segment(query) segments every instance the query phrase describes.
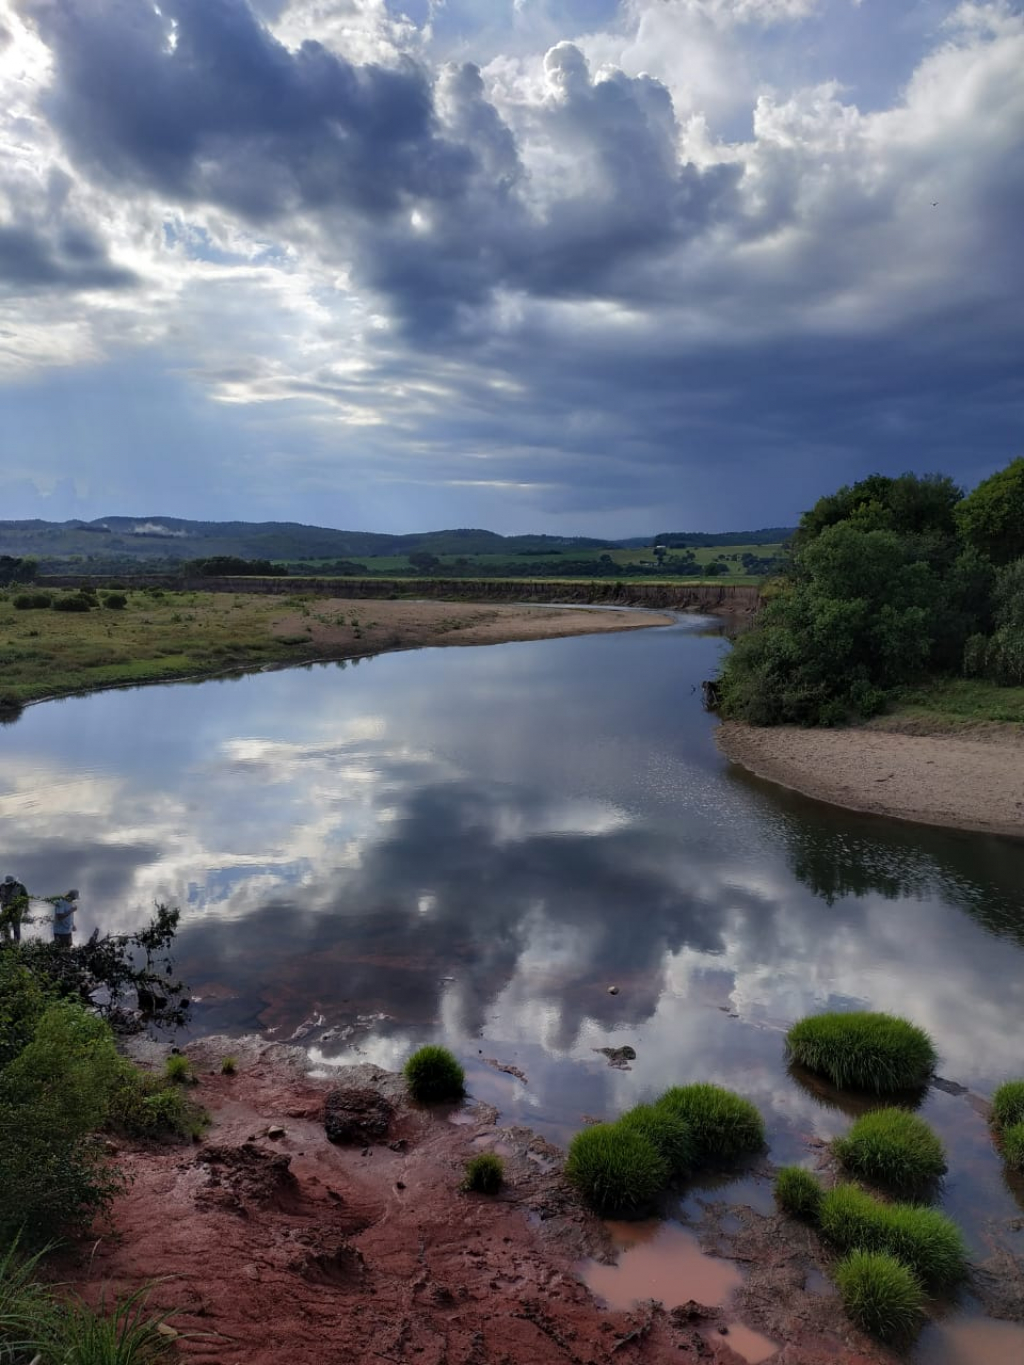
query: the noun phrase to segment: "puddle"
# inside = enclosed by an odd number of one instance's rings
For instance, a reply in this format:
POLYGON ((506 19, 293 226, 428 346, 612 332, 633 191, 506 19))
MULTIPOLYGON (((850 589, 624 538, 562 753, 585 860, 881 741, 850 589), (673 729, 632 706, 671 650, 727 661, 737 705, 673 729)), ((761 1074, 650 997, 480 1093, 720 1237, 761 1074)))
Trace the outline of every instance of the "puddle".
POLYGON ((779 1348, 777 1343, 740 1323, 729 1323, 727 1335, 716 1339, 725 1340, 733 1352, 740 1356, 751 1365, 759 1365, 774 1355, 779 1348))
POLYGON ((1020 1365, 1024 1358, 1024 1326, 990 1319, 969 1319, 953 1322, 932 1324, 923 1332, 911 1358, 922 1365, 1020 1365))
POLYGON ((671 1309, 692 1299, 709 1306, 721 1306, 742 1282, 742 1274, 732 1262, 706 1255, 701 1249, 695 1235, 677 1224, 648 1222, 633 1224, 608 1224, 615 1244, 622 1249, 617 1264, 607 1265, 594 1261, 583 1262, 579 1272, 590 1290, 612 1309, 627 1309, 638 1301, 654 1299, 671 1309))

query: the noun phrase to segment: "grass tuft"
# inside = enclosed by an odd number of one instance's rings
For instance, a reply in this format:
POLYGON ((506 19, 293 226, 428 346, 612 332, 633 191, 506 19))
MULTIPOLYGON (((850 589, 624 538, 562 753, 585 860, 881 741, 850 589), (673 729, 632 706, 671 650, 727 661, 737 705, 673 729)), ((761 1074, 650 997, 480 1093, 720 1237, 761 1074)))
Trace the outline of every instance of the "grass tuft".
POLYGON ((1009 1125, 1002 1130, 1000 1139, 1003 1158, 1008 1166, 1013 1170, 1024 1174, 1024 1122, 1009 1125))
POLYGON ((779 1207, 790 1216, 812 1223, 818 1222, 823 1194, 820 1184, 813 1174, 804 1168, 796 1166, 789 1166, 779 1170, 775 1178, 774 1193, 779 1207))
POLYGON ((882 1013, 862 1012, 840 1013, 832 1012, 808 1017, 793 1025, 786 1037, 787 1052, 791 1059, 811 1071, 823 1075, 839 1088, 852 1088, 881 1094, 918 1089, 927 1083, 938 1058, 929 1037, 923 1030, 903 1019, 882 1013))
POLYGON ((47 1289, 34 1278, 38 1264, 46 1249, 29 1256, 21 1256, 16 1240, 0 1254, 0 1362, 29 1361, 35 1353, 36 1344, 47 1335, 55 1316, 55 1310, 47 1289))
POLYGON ((695 1167, 697 1154, 696 1145, 689 1124, 666 1109, 650 1104, 640 1104, 623 1114, 616 1125, 637 1132, 649 1140, 665 1161, 670 1177, 677 1178, 685 1176, 695 1167))
POLYGON ((168 1081, 178 1084, 189 1084, 192 1080, 192 1074, 191 1065, 188 1058, 182 1054, 174 1053, 167 1058, 165 1066, 165 1076, 168 1081))
POLYGON ((220 1068, 222 1075, 232 1075, 236 1074, 238 1067, 237 1058, 231 1054, 222 1058, 220 1068))
POLYGON ((410 1094, 417 1101, 428 1103, 459 1099, 463 1095, 465 1078, 463 1069, 453 1054, 446 1048, 436 1045, 428 1045, 421 1048, 410 1057, 405 1065, 404 1072, 410 1094))
POLYGON ((570 1144, 565 1169, 566 1177, 596 1212, 605 1216, 633 1217, 646 1212, 669 1178, 668 1165, 651 1140, 637 1129, 617 1124, 598 1124, 578 1132, 570 1144))
POLYGON ((825 1194, 821 1200, 820 1226, 823 1237, 841 1252, 860 1250, 885 1253, 894 1256, 918 1276, 929 1289, 940 1290, 953 1286, 965 1275, 967 1266, 966 1249, 960 1231, 952 1221, 938 1211, 907 1204, 885 1204, 853 1186, 841 1185, 825 1194))
POLYGON ((672 1087, 659 1098, 655 1107, 686 1123, 693 1137, 695 1161, 700 1164, 731 1160, 742 1155, 761 1151, 765 1141, 763 1120, 753 1104, 730 1091, 709 1083, 698 1083, 689 1085, 672 1087))
POLYGON ((906 1342, 914 1336, 921 1323, 924 1304, 924 1293, 918 1278, 896 1258, 886 1253, 856 1250, 845 1257, 836 1267, 835 1276, 845 1310, 853 1322, 860 1328, 885 1342, 906 1342))
POLYGON ((1024 1122, 1024 1080, 1012 1080, 1000 1085, 993 1096, 991 1117, 995 1128, 1000 1129, 1024 1122))
POLYGON ((504 1165, 500 1157, 492 1153, 481 1153, 471 1158, 466 1162, 462 1187, 466 1191, 491 1195, 499 1192, 504 1180, 504 1165))
POLYGON ((116 1131, 132 1136, 166 1139, 182 1139, 200 1136, 209 1119, 205 1111, 185 1094, 180 1083, 168 1076, 160 1077, 144 1071, 125 1060, 110 1093, 107 1120, 109 1126, 116 1131))
POLYGON ((144 1287, 130 1295, 116 1301, 109 1310, 102 1300, 96 1311, 76 1296, 67 1302, 54 1324, 49 1351, 43 1353, 44 1359, 60 1361, 62 1365, 151 1365, 169 1359, 174 1352, 173 1337, 165 1336, 161 1330, 169 1314, 152 1314, 147 1311, 150 1288, 144 1287))
POLYGON ((864 1179, 902 1193, 920 1192, 936 1182, 947 1170, 944 1150, 940 1141, 928 1125, 918 1116, 900 1108, 885 1108, 865 1114, 854 1123, 846 1136, 836 1139, 833 1145, 835 1153, 846 1170, 864 1179))

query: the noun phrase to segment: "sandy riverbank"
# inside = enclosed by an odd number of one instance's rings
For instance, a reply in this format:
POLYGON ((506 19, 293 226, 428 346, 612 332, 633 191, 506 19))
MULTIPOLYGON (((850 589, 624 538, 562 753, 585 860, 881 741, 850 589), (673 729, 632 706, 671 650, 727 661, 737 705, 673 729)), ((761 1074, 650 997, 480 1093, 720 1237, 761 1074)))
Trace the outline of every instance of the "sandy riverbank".
POLYGON ((988 726, 960 734, 905 732, 883 723, 846 729, 756 728, 725 721, 716 734, 721 752, 754 774, 820 800, 853 810, 922 823, 1024 838, 1024 727, 1009 725, 988 726))
MULTIPOLYGON (((820 1248, 804 1227, 782 1217, 711 1203, 695 1233, 705 1250, 732 1261, 697 1259, 742 1283, 726 1303, 694 1303, 706 1285, 682 1262, 672 1280, 675 1309, 651 1302, 655 1288, 641 1275, 633 1309, 613 1311, 595 1299, 580 1277, 585 1257, 610 1259, 609 1229, 580 1206, 561 1176, 561 1152, 526 1129, 499 1129, 494 1111, 470 1102, 451 1114, 409 1105, 401 1078, 366 1065, 315 1077, 299 1049, 248 1039, 209 1039, 188 1045, 200 1082, 195 1094, 213 1116, 204 1141, 191 1146, 121 1145, 116 1157, 131 1181, 112 1209, 115 1234, 92 1237, 55 1269, 93 1299, 156 1281, 150 1306, 173 1309, 181 1357, 195 1365, 316 1365, 414 1361, 426 1365, 605 1365, 607 1361, 742 1364, 756 1359, 786 1365, 882 1365, 894 1358, 851 1329, 834 1294, 822 1291, 820 1248), (357 1087, 370 1110, 381 1099, 393 1108, 386 1130, 338 1146, 326 1140, 325 1097, 338 1087, 357 1087), (488 1148, 504 1155, 508 1183, 497 1198, 463 1194, 458 1187, 466 1156, 488 1148), (229 1051, 239 1058, 238 1074, 221 1076, 218 1059, 229 1051), (769 1353, 748 1351, 768 1335, 769 1353)), ((652 1236, 656 1226, 631 1225, 633 1242, 652 1236)))

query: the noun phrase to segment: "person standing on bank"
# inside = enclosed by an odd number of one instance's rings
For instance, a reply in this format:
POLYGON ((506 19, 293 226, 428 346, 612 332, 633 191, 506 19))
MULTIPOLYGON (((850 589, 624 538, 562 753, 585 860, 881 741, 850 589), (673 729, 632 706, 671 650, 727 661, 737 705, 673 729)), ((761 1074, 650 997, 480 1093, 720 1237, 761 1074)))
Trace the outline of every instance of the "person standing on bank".
POLYGON ((26 887, 11 875, 7 875, 0 885, 0 926, 4 940, 19 942, 21 938, 21 920, 28 903, 28 895, 26 887))
POLYGON ((54 902, 53 925, 53 936, 55 944, 63 948, 70 948, 74 929, 74 914, 77 908, 78 890, 71 889, 62 897, 58 897, 54 902))

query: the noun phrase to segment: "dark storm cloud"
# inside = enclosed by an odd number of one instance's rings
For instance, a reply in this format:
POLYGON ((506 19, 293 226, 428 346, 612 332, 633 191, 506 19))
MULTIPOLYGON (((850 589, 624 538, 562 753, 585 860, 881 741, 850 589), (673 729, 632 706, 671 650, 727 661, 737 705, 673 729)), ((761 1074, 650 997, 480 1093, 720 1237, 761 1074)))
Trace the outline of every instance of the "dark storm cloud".
POLYGON ((49 237, 30 226, 0 225, 0 293, 27 294, 42 290, 81 290, 125 288, 137 282, 132 272, 112 264, 108 259, 105 245, 85 228, 66 228, 49 237))

